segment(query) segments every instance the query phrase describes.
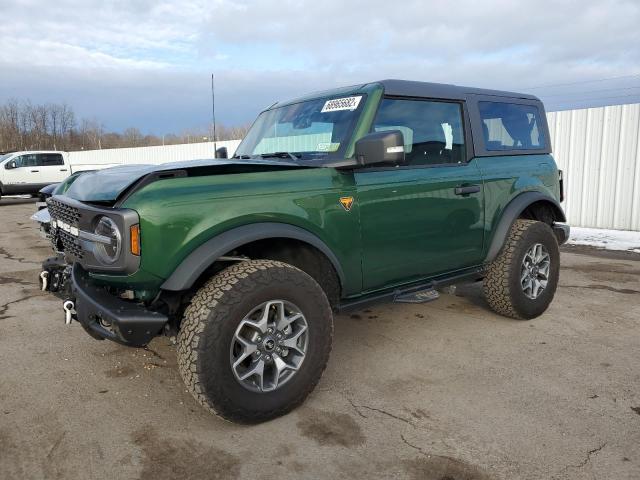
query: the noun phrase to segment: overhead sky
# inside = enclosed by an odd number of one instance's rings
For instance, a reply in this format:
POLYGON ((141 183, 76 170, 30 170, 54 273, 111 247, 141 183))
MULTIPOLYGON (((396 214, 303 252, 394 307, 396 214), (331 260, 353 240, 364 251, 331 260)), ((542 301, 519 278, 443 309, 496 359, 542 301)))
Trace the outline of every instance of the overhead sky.
POLYGON ((248 123, 263 108, 274 102, 316 90, 386 78, 421 80, 530 92, 541 96, 550 110, 616 103, 640 102, 640 1, 636 0, 460 0, 456 1, 398 0, 296 0, 196 0, 192 1, 136 0, 109 1, 105 0, 0 0, 0 103, 9 98, 28 99, 34 102, 67 102, 79 116, 101 121, 109 129, 119 130, 133 125, 146 132, 159 134, 206 126, 211 118, 210 73, 216 73, 217 119, 228 126, 248 123))

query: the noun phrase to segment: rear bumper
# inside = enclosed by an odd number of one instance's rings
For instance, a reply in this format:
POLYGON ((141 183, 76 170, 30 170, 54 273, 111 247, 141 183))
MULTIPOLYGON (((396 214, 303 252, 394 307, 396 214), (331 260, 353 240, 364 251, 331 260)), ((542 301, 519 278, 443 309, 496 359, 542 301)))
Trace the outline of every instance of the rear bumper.
POLYGON ((167 316, 157 312, 149 310, 143 305, 121 299, 112 295, 103 288, 94 285, 89 277, 78 263, 73 266, 71 278, 77 320, 92 337, 99 339, 107 339, 129 346, 144 346, 153 338, 158 335, 168 320, 167 316))
POLYGON ((555 234, 559 245, 562 245, 568 241, 570 234, 570 225, 563 223, 553 223, 553 229, 555 234))

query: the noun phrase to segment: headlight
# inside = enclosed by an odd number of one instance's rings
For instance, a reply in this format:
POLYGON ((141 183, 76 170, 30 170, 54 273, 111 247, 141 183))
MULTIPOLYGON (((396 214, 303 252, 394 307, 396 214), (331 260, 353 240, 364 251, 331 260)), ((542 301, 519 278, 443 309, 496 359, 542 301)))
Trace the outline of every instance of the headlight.
POLYGON ((95 247, 95 254, 98 259, 107 264, 112 264, 116 262, 120 256, 122 245, 122 237, 117 225, 111 218, 104 216, 100 216, 93 233, 100 237, 96 242, 95 247))

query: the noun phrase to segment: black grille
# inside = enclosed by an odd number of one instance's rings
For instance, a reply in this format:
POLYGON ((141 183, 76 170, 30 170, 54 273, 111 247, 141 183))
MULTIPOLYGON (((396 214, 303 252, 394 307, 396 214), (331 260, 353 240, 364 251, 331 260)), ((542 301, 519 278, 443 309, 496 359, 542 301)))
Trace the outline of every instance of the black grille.
MULTIPOLYGON (((81 214, 79 209, 54 199, 49 199, 47 203, 50 214, 53 220, 60 221, 72 227, 78 228, 81 214)), ((55 236, 51 237, 56 249, 62 246, 65 253, 79 260, 83 258, 83 250, 77 238, 58 226, 55 230, 55 236)))
POLYGON ((83 258, 83 251, 77 239, 72 235, 62 230, 58 229, 57 234, 59 239, 62 243, 64 247, 64 252, 74 257, 79 260, 83 258))
POLYGON ((49 199, 48 204, 49 213, 53 219, 60 220, 72 226, 77 226, 81 215, 79 209, 68 205, 62 202, 53 199, 49 199))

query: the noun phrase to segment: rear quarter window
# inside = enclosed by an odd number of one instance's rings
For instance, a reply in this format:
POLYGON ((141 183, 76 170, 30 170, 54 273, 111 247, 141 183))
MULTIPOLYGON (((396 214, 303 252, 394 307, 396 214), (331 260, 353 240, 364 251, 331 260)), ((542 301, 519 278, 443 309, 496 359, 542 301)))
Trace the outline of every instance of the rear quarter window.
POLYGON ((39 154, 39 166, 51 166, 64 165, 64 160, 62 154, 39 154))
POLYGON ((486 151, 538 150, 544 149, 546 145, 538 106, 501 102, 480 101, 478 104, 486 151))

